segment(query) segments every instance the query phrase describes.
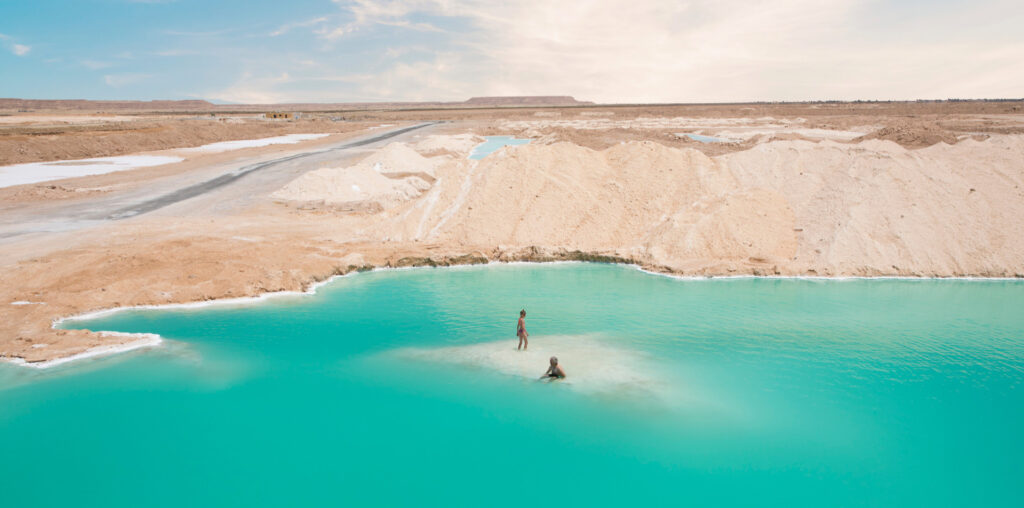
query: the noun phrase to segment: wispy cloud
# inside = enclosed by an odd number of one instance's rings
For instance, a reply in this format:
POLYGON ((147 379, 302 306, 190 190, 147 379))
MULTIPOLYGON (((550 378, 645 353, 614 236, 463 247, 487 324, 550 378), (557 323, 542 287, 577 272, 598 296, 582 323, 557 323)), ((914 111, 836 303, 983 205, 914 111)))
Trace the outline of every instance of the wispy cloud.
POLYGON ((32 50, 31 46, 26 45, 13 42, 15 39, 11 36, 6 34, 0 33, 0 41, 4 42, 4 46, 13 54, 17 56, 25 56, 32 50))
POLYGON ((462 75, 460 69, 465 69, 460 55, 452 52, 433 54, 429 59, 411 62, 394 62, 382 70, 374 72, 353 72, 345 74, 329 74, 317 73, 317 69, 300 69, 298 73, 264 74, 248 72, 242 74, 232 85, 222 89, 194 95, 208 99, 240 103, 266 104, 288 102, 414 101, 429 101, 469 97, 475 85, 470 74, 462 75), (438 95, 438 90, 446 90, 444 95, 438 95))
POLYGON ((375 25, 381 25, 397 27, 426 32, 444 32, 444 30, 430 23, 413 21, 409 19, 410 15, 420 12, 435 11, 439 9, 444 10, 443 2, 417 0, 407 1, 347 0, 331 0, 349 13, 352 19, 344 24, 332 27, 324 26, 317 29, 315 33, 325 39, 334 40, 357 32, 367 27, 375 25))
POLYGON ((158 51, 154 53, 156 56, 169 57, 176 57, 181 56, 194 55, 199 54, 199 51, 194 50, 180 49, 170 49, 158 51))
POLYGON ((281 26, 277 29, 269 34, 272 37, 283 35, 296 28, 308 27, 321 24, 327 22, 328 18, 325 16, 315 18, 298 22, 289 23, 281 26))
POLYGON ((207 37, 227 34, 236 30, 233 28, 226 28, 226 29, 203 31, 170 30, 163 30, 162 33, 166 35, 185 37, 207 37))
POLYGON ((104 75, 104 82, 109 86, 116 88, 137 84, 146 81, 153 76, 149 74, 139 73, 121 73, 119 74, 112 74, 104 75))
POLYGON ((109 62, 86 59, 79 62, 81 65, 91 70, 97 70, 111 67, 113 64, 109 62))
MULTIPOLYGON (((454 99, 451 84, 465 80, 474 94, 567 94, 607 102, 656 101, 787 100, 813 99, 986 97, 1024 89, 1024 68, 1012 62, 1024 60, 1022 31, 1010 36, 1009 26, 1024 23, 1024 3, 1005 0, 989 0, 987 12, 1001 12, 998 20, 981 19, 967 27, 957 20, 976 17, 977 6, 946 4, 905 17, 920 29, 904 34, 896 24, 887 31, 877 25, 879 12, 898 13, 899 5, 880 1, 869 5, 859 0, 730 0, 675 2, 637 2, 633 0, 598 0, 570 3, 530 0, 495 2, 488 0, 333 0, 349 18, 345 24, 320 26, 318 35, 329 40, 356 35, 379 25, 431 30, 422 20, 451 19, 469 27, 448 39, 448 49, 457 50, 461 58, 430 70, 430 75, 402 90, 400 77, 415 68, 426 72, 434 61, 424 54, 422 65, 395 64, 380 73, 381 93, 454 99)), ((392 58, 413 52, 410 48, 394 44, 382 52, 392 58)))
POLYGON ((414 46, 389 47, 384 50, 384 55, 389 58, 397 58, 416 53, 432 53, 431 49, 425 46, 418 45, 414 46))
POLYGON ((279 87, 293 81, 288 73, 282 73, 278 75, 266 76, 255 76, 250 72, 244 72, 234 84, 226 88, 200 95, 205 98, 235 103, 254 104, 267 104, 297 101, 301 98, 294 94, 289 94, 280 90, 279 87))

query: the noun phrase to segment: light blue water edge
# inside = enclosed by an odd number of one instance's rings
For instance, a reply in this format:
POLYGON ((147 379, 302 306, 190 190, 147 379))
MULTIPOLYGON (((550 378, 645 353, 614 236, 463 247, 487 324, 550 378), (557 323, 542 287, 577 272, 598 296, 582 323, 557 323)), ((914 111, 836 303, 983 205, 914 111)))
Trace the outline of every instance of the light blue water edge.
POLYGON ((728 138, 723 138, 691 133, 681 133, 684 135, 695 141, 706 143, 738 143, 739 140, 728 138))
POLYGON ((519 505, 553 499, 567 506, 657 505, 806 506, 1015 506, 1021 496, 1024 413, 1024 283, 1017 281, 926 280, 674 279, 616 265, 572 263, 375 271, 338 278, 311 295, 285 296, 249 304, 155 310, 128 310, 65 326, 162 335, 162 347, 41 371, 9 365, 0 370, 0 485, 9 506, 363 505, 519 505), (516 352, 515 323, 520 307, 528 310, 529 352, 516 352), (569 375, 565 381, 549 383, 537 380, 555 354, 569 375))
POLYGON ((481 160, 492 153, 505 146, 516 146, 529 143, 532 139, 520 139, 513 136, 485 136, 486 141, 476 146, 471 152, 468 158, 474 160, 481 160))

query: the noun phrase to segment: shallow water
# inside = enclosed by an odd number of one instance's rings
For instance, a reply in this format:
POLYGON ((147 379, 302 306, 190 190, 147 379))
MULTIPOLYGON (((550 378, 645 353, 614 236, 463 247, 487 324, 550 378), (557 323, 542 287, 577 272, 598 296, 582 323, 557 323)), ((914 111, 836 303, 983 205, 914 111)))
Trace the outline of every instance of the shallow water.
POLYGON ((706 143, 734 143, 738 141, 733 139, 727 138, 723 138, 703 135, 690 133, 681 133, 684 135, 695 141, 706 143))
POLYGON ((529 143, 531 139, 519 139, 512 136, 485 136, 486 141, 478 145, 473 149, 468 157, 469 159, 480 160, 501 148, 505 146, 516 146, 529 143))
POLYGON ((291 134, 279 136, 254 139, 226 141, 208 144, 196 147, 183 149, 182 151, 189 152, 215 153, 254 147, 262 147, 277 144, 295 144, 304 141, 323 138, 330 135, 325 133, 316 133, 314 134, 291 134))
POLYGON ((72 326, 160 334, 168 340, 155 349, 41 371, 7 366, 0 370, 0 482, 7 506, 374 505, 520 505, 554 499, 562 505, 601 505, 1010 506, 1021 496, 1024 408, 1024 283, 1014 281, 812 280, 749 279, 679 280, 612 265, 558 264, 371 272, 338 279, 311 296, 286 297, 248 306, 123 312, 72 326), (549 355, 558 355, 570 376, 565 382, 537 382, 549 355), (525 306, 531 341, 529 353, 515 353, 515 320, 525 306))
POLYGON ((174 163, 182 161, 182 157, 159 155, 128 155, 75 160, 39 162, 0 166, 0 188, 4 187, 86 176, 95 175, 174 163))

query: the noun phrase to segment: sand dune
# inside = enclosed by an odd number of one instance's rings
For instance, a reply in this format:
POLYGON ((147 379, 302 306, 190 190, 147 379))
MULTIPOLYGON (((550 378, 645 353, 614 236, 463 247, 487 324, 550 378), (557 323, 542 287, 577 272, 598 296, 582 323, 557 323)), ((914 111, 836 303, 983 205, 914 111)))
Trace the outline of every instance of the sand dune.
POLYGON ((932 275, 1007 275, 1024 272, 1024 171, 1024 136, 995 136, 983 142, 966 140, 953 146, 942 143, 913 152, 887 141, 869 141, 854 145, 790 141, 760 145, 751 150, 723 156, 721 160, 745 186, 773 188, 783 196, 795 212, 800 246, 791 266, 797 271, 833 273, 887 272, 932 275))
POLYGON ((872 140, 854 144, 781 140, 712 159, 695 150, 670 148, 653 142, 625 143, 600 152, 566 143, 524 146, 500 152, 478 163, 457 160, 438 167, 438 182, 421 197, 369 220, 365 241, 426 241, 473 248, 485 247, 522 248, 532 246, 612 253, 681 271, 841 275, 1012 275, 1024 272, 1024 169, 1019 162, 1024 154, 1024 136, 995 136, 985 141, 968 140, 954 145, 939 144, 923 150, 907 150, 891 142, 872 140))
POLYGON ((341 210, 367 212, 376 212, 391 208, 397 204, 417 197, 430 186, 424 179, 414 176, 397 179, 388 178, 364 164, 347 168, 325 168, 313 171, 302 176, 272 195, 275 199, 301 207, 321 205, 341 210))
MULTIPOLYGON (((351 167, 343 168, 322 168, 305 174, 272 195, 277 200, 303 209, 324 207, 342 210, 373 213, 392 208, 398 204, 419 197, 436 179, 436 169, 450 159, 446 156, 425 157, 408 145, 401 143, 390 143, 351 167)), ((464 139, 432 136, 422 142, 429 152, 442 151, 448 154, 466 144, 464 139)))

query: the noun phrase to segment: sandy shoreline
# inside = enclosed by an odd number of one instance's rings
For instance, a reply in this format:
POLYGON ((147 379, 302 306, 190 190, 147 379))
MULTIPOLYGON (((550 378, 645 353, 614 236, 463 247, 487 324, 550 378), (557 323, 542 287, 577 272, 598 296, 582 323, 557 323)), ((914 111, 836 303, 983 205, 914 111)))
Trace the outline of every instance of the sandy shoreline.
MULTIPOLYGON (((319 288, 339 279, 369 272, 437 269, 481 268, 514 265, 537 265, 597 263, 622 265, 647 274, 685 281, 712 281, 762 279, 769 280, 805 280, 829 282, 885 280, 920 281, 1024 282, 1024 277, 925 277, 903 276, 838 276, 832 277, 797 275, 711 275, 693 276, 657 271, 635 263, 567 260, 520 261, 490 261, 483 263, 476 262, 415 266, 384 266, 364 267, 309 283, 304 290, 296 291, 289 290, 263 293, 254 296, 163 304, 122 306, 90 311, 79 314, 57 318, 52 323, 52 328, 56 330, 65 322, 90 320, 132 310, 151 310, 194 309, 225 306, 246 306, 280 298, 314 296, 319 288)), ((19 357, 0 358, 4 361, 15 365, 43 369, 54 367, 80 360, 114 355, 135 350, 159 346, 164 341, 160 335, 151 333, 127 333, 103 330, 91 330, 102 337, 117 337, 133 339, 123 344, 95 346, 73 355, 31 362, 19 357)))
POLYGON ((38 369, 47 369, 91 358, 106 357, 137 350, 159 346, 164 341, 159 335, 147 333, 132 334, 103 331, 95 332, 104 337, 131 337, 131 341, 116 345, 108 345, 92 347, 80 353, 36 362, 28 362, 21 358, 5 358, 4 360, 15 365, 38 369))

